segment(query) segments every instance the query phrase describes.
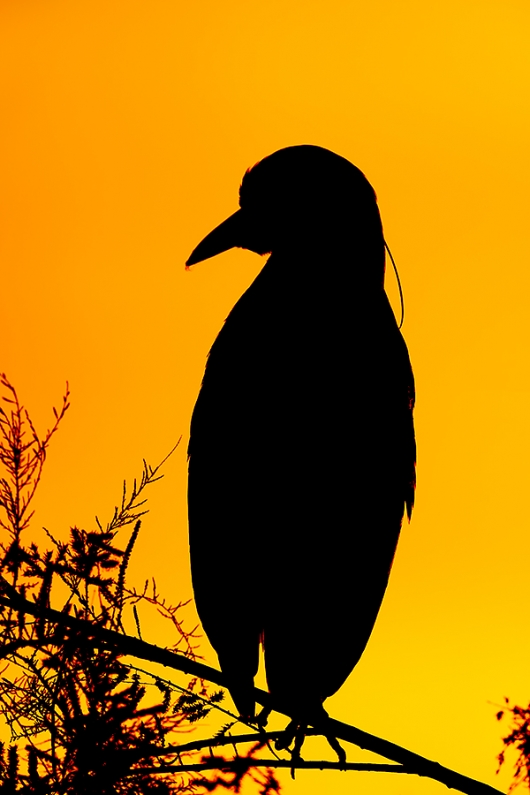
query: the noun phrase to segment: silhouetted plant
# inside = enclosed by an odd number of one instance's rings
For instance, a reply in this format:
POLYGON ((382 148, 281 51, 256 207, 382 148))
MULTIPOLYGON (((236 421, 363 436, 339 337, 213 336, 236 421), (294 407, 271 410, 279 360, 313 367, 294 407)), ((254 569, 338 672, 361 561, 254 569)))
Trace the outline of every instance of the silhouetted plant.
POLYGON ((510 791, 520 784, 525 784, 530 790, 530 705, 523 707, 511 704, 509 699, 505 697, 505 706, 496 713, 497 720, 511 719, 511 730, 503 739, 504 749, 498 756, 498 772, 506 761, 506 752, 511 749, 515 753, 514 774, 514 780, 510 787, 510 791))
POLYGON ((126 573, 145 511, 145 489, 160 478, 161 464, 153 469, 144 461, 142 476, 129 491, 124 483, 121 503, 105 526, 98 519, 94 530, 71 527, 67 541, 61 541, 46 529, 52 548, 44 550, 35 543, 24 544, 21 536, 28 528, 32 513, 32 502, 41 476, 48 446, 70 406, 68 387, 60 410, 54 410, 55 423, 41 439, 9 380, 2 374, 0 384, 3 392, 0 410, 0 456, 4 477, 0 478, 0 528, 5 536, 0 543, 0 608, 1 644, 0 710, 11 731, 12 743, 9 749, 0 743, 0 793, 100 793, 173 793, 222 788, 239 789, 243 776, 250 775, 265 793, 278 788, 270 770, 263 775, 242 767, 230 777, 207 778, 208 764, 201 764, 196 754, 204 745, 188 750, 167 743, 205 717, 213 707, 221 710, 222 690, 209 691, 203 681, 195 676, 184 688, 124 662, 124 613, 131 611, 140 637, 140 625, 136 608, 140 601, 150 605, 169 621, 177 636, 171 650, 194 660, 196 656, 197 636, 184 629, 180 616, 182 603, 172 607, 158 593, 154 579, 140 590, 126 586, 126 573), (133 527, 124 548, 116 543, 117 532, 133 527), (179 772, 179 767, 195 758, 197 770, 179 772), (61 598, 60 613, 51 604, 56 602, 61 598))

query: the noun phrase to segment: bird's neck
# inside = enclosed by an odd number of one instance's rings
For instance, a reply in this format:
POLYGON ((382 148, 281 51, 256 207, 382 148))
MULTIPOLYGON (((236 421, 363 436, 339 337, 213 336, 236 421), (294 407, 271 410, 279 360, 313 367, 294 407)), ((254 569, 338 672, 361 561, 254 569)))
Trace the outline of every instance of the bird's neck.
POLYGON ((324 241, 319 241, 313 246, 302 245, 282 247, 274 250, 267 261, 264 269, 272 276, 285 283, 294 282, 307 285, 311 289, 326 290, 326 284, 334 283, 332 289, 337 289, 337 283, 349 288, 353 287, 357 290, 379 292, 384 290, 385 258, 383 246, 379 247, 356 245, 339 245, 324 241))

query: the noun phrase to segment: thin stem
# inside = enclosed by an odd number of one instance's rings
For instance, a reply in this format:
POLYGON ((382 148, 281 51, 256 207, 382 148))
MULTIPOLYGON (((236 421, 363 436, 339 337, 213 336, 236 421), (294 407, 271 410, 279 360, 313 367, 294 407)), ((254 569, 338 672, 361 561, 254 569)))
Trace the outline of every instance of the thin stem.
MULTIPOLYGON (((166 774, 170 772, 198 772, 210 770, 218 770, 226 772, 246 770, 260 767, 296 770, 310 769, 365 772, 378 772, 422 775, 397 764, 359 763, 342 763, 323 760, 308 761, 300 760, 294 763, 290 760, 262 759, 257 759, 242 757, 232 760, 216 757, 212 757, 200 763, 167 765, 160 767, 141 767, 141 774, 166 774)), ((140 771, 131 770, 127 775, 132 776, 138 775, 140 771)))

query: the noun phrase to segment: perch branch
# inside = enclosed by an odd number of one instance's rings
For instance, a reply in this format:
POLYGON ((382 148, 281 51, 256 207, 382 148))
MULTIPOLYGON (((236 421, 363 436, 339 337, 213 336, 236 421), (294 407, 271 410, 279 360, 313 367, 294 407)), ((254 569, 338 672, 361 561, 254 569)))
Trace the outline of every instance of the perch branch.
MULTIPOLYGON (((313 769, 370 772, 403 773, 411 774, 415 772, 407 769, 401 765, 397 764, 355 763, 344 763, 325 761, 306 761, 300 760, 294 763, 290 760, 258 759, 242 757, 231 760, 227 760, 222 757, 213 757, 196 764, 168 765, 162 767, 142 768, 141 774, 151 773, 166 774, 170 772, 203 772, 207 770, 219 770, 225 772, 234 772, 258 767, 275 768, 281 768, 293 770, 313 769)), ((127 776, 138 775, 138 771, 131 770, 127 776)))
MULTIPOLYGON (((3 579, 1 583, 9 596, 0 597, 0 603, 13 609, 31 614, 76 631, 83 630, 88 638, 117 647, 123 654, 158 663, 191 676, 206 680, 222 687, 226 687, 224 676, 220 671, 176 653, 119 632, 103 628, 89 622, 29 601, 16 592, 16 590, 3 579)), ((330 735, 375 753, 404 767, 408 773, 428 777, 467 795, 504 795, 500 790, 461 774, 398 745, 342 722, 329 718, 314 727, 319 733, 330 735)), ((254 693, 257 703, 292 718, 288 708, 263 690, 255 688, 254 693)))

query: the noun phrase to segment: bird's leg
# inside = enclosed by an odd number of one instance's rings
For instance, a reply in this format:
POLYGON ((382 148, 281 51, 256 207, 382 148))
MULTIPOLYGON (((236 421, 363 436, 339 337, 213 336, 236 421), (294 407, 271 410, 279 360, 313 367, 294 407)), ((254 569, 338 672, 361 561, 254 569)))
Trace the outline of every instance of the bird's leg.
POLYGON ((316 730, 322 733, 333 750, 337 755, 339 763, 342 767, 346 762, 346 753, 335 736, 326 731, 326 724, 329 720, 329 716, 325 709, 323 707, 314 715, 315 719, 312 724, 316 730))
POLYGON ((291 775, 294 780, 295 774, 295 769, 297 762, 301 761, 301 750, 306 737, 307 723, 306 721, 301 722, 296 720, 292 720, 275 743, 276 750, 288 750, 294 739, 294 745, 291 754, 291 760, 292 762, 291 775))
POLYGON ((263 729, 267 724, 269 716, 273 708, 267 707, 263 707, 263 709, 257 714, 255 718, 255 722, 259 728, 263 729))
POLYGON ((275 748, 278 750, 287 750, 291 744, 295 737, 299 724, 296 720, 291 720, 290 722, 275 743, 275 748))
MULTIPOLYGON (((319 705, 315 708, 300 710, 301 714, 290 722, 275 743, 276 750, 284 750, 288 749, 294 739, 294 745, 292 753, 294 761, 298 761, 301 757, 300 752, 304 742, 308 725, 314 726, 317 730, 321 729, 323 735, 327 737, 324 726, 329 717, 322 705, 319 705)), ((329 742, 338 755, 341 761, 345 761, 345 754, 338 744, 337 740, 333 737, 329 742), (340 748, 340 754, 338 748, 340 748)))
POLYGON ((291 770, 291 776, 294 781, 295 775, 295 767, 298 762, 302 761, 301 754, 301 750, 306 737, 307 723, 303 723, 298 725, 295 733, 293 750, 291 756, 292 765, 291 770))
POLYGON ((333 735, 325 734, 325 737, 331 747, 338 757, 339 764, 342 768, 346 763, 346 753, 338 741, 333 735))

